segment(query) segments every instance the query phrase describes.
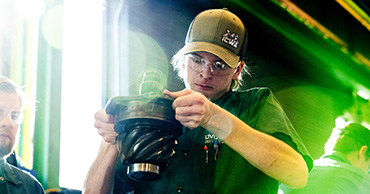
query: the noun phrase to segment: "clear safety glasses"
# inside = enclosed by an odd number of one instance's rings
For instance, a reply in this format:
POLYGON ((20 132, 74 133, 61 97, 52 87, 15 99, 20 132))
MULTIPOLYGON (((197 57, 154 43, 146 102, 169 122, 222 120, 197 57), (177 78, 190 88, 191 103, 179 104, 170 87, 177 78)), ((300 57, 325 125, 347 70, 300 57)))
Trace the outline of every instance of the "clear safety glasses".
POLYGON ((224 75, 229 73, 226 70, 231 68, 224 62, 222 60, 218 61, 209 61, 206 59, 196 54, 187 54, 185 56, 188 63, 187 65, 193 70, 199 73, 201 73, 207 68, 207 64, 211 64, 210 66, 211 74, 215 76, 219 76, 224 75))
POLYGON ((4 119, 7 115, 10 115, 11 118, 14 123, 21 124, 23 121, 23 112, 21 112, 11 109, 10 110, 6 109, 1 109, 0 107, 0 121, 4 119))

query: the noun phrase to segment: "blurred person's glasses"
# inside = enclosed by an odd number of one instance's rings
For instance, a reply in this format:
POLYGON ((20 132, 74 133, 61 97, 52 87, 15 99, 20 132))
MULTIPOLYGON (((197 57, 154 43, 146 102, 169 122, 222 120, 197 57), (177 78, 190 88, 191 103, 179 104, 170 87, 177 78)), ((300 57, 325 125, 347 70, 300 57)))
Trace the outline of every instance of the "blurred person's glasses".
POLYGON ((21 112, 11 109, 10 110, 6 109, 1 109, 0 107, 0 121, 4 119, 7 115, 10 115, 11 118, 14 123, 21 124, 23 121, 23 112, 21 112))
POLYGON ((207 68, 207 64, 211 64, 210 66, 211 74, 215 76, 218 76, 227 74, 227 72, 226 70, 230 68, 226 63, 221 60, 219 61, 210 61, 196 54, 188 54, 184 57, 186 57, 188 61, 188 66, 193 70, 199 73, 201 73, 207 68))

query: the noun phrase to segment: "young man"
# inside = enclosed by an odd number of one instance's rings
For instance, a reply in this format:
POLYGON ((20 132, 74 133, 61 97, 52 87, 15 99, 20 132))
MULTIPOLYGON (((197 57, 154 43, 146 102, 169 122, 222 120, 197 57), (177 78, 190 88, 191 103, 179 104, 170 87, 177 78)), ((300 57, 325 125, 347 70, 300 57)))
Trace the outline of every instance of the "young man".
POLYGON ((25 95, 21 88, 14 83, 14 82, 3 76, 0 76, 0 193, 9 194, 43 194, 44 192, 42 185, 32 176, 28 173, 17 168, 7 163, 6 159, 13 151, 13 149, 19 135, 19 127, 23 120, 23 112, 25 104, 25 95))
POLYGON ((335 128, 333 131, 331 136, 325 146, 325 154, 318 159, 314 161, 314 166, 309 175, 307 186, 302 189, 291 189, 282 185, 281 188, 286 194, 297 194, 316 193, 335 194, 339 193, 344 194, 365 194, 369 193, 370 183, 370 175, 367 173, 370 167, 370 130, 359 124, 355 123, 351 123, 340 129, 335 128))
POLYGON ((306 184, 308 172, 312 165, 312 160, 282 108, 268 88, 256 88, 245 91, 234 91, 240 84, 242 74, 246 73, 246 69, 243 59, 247 41, 247 32, 242 22, 237 16, 225 9, 214 9, 202 12, 194 19, 189 29, 184 47, 174 56, 173 61, 174 68, 178 71, 179 77, 183 79, 186 89, 178 92, 163 92, 174 98, 173 107, 175 111, 177 120, 184 126, 183 133, 178 139, 178 144, 175 149, 176 153, 171 160, 169 166, 163 172, 159 180, 143 182, 133 181, 127 178, 125 167, 119 163, 115 169, 117 158, 117 148, 115 141, 117 134, 113 129, 114 118, 103 110, 97 112, 95 125, 103 139, 99 153, 88 174, 85 184, 85 193, 120 193, 128 192, 132 190, 136 193, 172 193, 176 192, 197 193, 277 193, 279 181, 295 188, 303 188, 306 184))

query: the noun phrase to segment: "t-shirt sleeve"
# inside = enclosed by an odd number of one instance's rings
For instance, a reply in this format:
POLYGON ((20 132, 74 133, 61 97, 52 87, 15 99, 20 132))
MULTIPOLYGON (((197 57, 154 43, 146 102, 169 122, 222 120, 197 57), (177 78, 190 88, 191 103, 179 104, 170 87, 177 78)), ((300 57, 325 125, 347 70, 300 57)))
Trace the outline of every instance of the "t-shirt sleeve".
POLYGON ((245 119, 246 123, 255 129, 270 135, 286 143, 294 149, 299 153, 300 153, 306 162, 308 169, 311 170, 313 166, 313 160, 303 142, 294 128, 291 122, 283 109, 281 105, 273 94, 271 90, 267 88, 260 88, 255 90, 249 91, 250 93, 247 98, 243 98, 244 104, 248 104, 244 108, 249 111, 242 111, 239 118, 243 120, 245 119))

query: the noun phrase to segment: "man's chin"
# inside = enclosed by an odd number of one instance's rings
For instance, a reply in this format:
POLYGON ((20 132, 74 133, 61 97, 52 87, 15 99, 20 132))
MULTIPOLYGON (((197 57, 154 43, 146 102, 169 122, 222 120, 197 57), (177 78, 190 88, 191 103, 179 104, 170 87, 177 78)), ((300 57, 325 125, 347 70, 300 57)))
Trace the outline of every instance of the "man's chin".
POLYGON ((0 148, 0 158, 4 158, 9 157, 7 156, 11 153, 12 149, 12 146, 11 146, 7 144, 8 145, 1 145, 0 148))

